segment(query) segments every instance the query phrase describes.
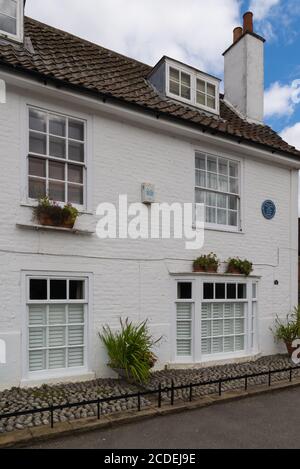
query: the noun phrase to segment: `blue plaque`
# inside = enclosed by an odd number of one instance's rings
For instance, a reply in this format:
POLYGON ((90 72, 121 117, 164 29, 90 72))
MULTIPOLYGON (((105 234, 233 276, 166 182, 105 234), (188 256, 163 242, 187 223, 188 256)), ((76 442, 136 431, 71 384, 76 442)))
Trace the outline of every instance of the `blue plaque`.
POLYGON ((270 220, 274 218, 276 213, 276 207, 273 201, 269 200, 267 200, 263 202, 262 207, 262 213, 264 217, 268 220, 270 220))

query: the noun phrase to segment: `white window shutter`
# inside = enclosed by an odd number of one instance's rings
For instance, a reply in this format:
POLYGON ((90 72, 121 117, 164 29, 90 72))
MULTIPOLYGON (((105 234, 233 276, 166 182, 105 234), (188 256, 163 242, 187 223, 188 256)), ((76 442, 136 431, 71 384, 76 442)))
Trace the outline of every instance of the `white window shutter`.
POLYGON ((177 356, 186 356, 188 357, 192 355, 192 304, 185 304, 177 304, 177 356))

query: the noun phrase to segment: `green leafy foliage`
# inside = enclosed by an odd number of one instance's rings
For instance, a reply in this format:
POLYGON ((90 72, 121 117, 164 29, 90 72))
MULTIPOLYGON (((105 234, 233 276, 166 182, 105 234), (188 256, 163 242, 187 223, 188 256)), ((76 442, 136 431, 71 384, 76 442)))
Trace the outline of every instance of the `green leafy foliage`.
POLYGON ((141 383, 147 382, 150 376, 150 371, 156 362, 157 358, 152 351, 152 347, 160 342, 161 337, 155 341, 149 332, 147 321, 134 325, 128 318, 124 321, 120 319, 121 330, 113 332, 109 326, 103 326, 103 333, 99 333, 100 338, 103 342, 107 350, 109 358, 109 365, 111 368, 124 370, 127 378, 135 381, 141 383))
POLYGON ((63 205, 63 207, 56 202, 50 199, 47 196, 39 199, 38 204, 33 210, 34 218, 40 221, 43 217, 49 219, 54 225, 59 226, 70 225, 74 225, 75 222, 79 214, 78 210, 70 204, 63 205))
POLYGON ((199 257, 194 261, 193 265, 194 269, 201 268, 205 269, 203 270, 209 270, 207 269, 213 268, 217 269, 219 265, 219 259, 218 259, 216 254, 212 253, 207 254, 209 255, 203 255, 199 257))
POLYGON ((239 258, 231 258, 227 261, 228 263, 227 272, 231 274, 233 270, 237 270, 242 274, 248 276, 250 275, 253 270, 253 264, 249 261, 245 259, 246 260, 243 260, 239 258))
POLYGON ((277 316, 275 321, 275 325, 274 329, 271 329, 273 333, 276 340, 279 341, 283 341, 286 343, 290 344, 296 339, 300 338, 300 306, 295 307, 292 313, 287 315, 284 321, 277 316))

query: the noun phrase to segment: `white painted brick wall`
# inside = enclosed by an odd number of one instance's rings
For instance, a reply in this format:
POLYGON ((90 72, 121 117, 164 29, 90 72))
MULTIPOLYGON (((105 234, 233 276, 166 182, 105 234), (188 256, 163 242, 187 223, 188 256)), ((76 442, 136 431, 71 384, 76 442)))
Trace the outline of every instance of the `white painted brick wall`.
MULTIPOLYGON (((0 365, 0 387, 18 385, 23 377, 21 358, 24 348, 24 332, 22 328, 24 317, 24 299, 21 293, 21 270, 91 272, 94 278, 92 326, 91 369, 99 376, 106 376, 109 372, 105 365, 107 358, 97 335, 105 323, 117 327, 120 315, 137 321, 147 318, 155 335, 164 335, 164 340, 158 352, 161 366, 171 361, 171 317, 173 313, 173 281, 168 270, 180 272, 191 270, 192 261, 198 253, 184 250, 184 241, 160 240, 139 241, 121 240, 100 240, 96 237, 75 236, 63 233, 25 231, 16 227, 16 223, 31 221, 31 208, 21 206, 21 161, 25 156, 22 116, 26 102, 39 102, 41 106, 55 111, 57 105, 71 115, 77 111, 76 107, 37 96, 24 97, 21 92, 8 86, 7 104, 0 107, 0 185, 1 189, 0 206, 0 338, 9 333, 10 339, 8 362, 6 366, 0 365), (16 347, 11 347, 12 337, 16 347)), ((297 249, 296 236, 290 234, 297 229, 297 201, 295 195, 291 196, 291 184, 297 185, 297 172, 247 158, 243 160, 242 146, 240 157, 243 161, 243 233, 206 232, 204 252, 215 251, 223 261, 230 256, 246 257, 254 261, 256 274, 261 275, 259 313, 259 333, 260 351, 264 354, 279 352, 269 330, 276 314, 283 316, 297 303, 297 249), (273 221, 266 221, 261 214, 261 204, 266 199, 275 200, 278 213, 273 221), (279 286, 274 286, 274 280, 279 280, 279 286)), ((214 151, 198 142, 189 142, 111 119, 84 108, 78 108, 78 112, 89 112, 93 138, 92 187, 93 212, 101 201, 117 203, 118 194, 128 194, 128 203, 141 201, 141 182, 155 183, 158 202, 192 202, 194 197, 194 148, 214 151)), ((97 218, 89 213, 80 217, 77 225, 81 228, 95 228, 97 218)))

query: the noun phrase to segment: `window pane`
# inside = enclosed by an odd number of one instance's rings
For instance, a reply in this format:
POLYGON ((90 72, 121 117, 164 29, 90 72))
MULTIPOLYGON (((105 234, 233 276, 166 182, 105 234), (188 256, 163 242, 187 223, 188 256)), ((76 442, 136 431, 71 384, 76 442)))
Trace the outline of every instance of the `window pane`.
POLYGON ((32 158, 29 158, 29 175, 42 177, 46 177, 46 160, 37 158, 30 157, 32 158))
POLYGON ((191 79, 190 75, 183 72, 181 74, 181 79, 182 85, 184 85, 186 87, 190 88, 191 83, 191 79))
POLYGON ((244 336, 239 336, 235 338, 235 350, 238 351, 244 350, 244 336))
POLYGON ((219 176, 219 187, 220 191, 224 192, 228 192, 228 177, 224 176, 219 176))
POLYGON ((229 319, 224 321, 224 334, 227 335, 233 335, 234 333, 234 319, 229 319))
POLYGON ((65 184, 63 183, 59 183, 50 181, 49 184, 49 198, 55 201, 64 202, 65 200, 65 184))
POLYGON ((196 169, 199 169, 206 170, 206 159, 205 155, 196 154, 196 169))
POLYGON ((82 324, 84 321, 84 306, 79 304, 73 304, 68 306, 68 323, 71 324, 82 324))
POLYGON ((255 299, 256 299, 257 295, 257 287, 255 283, 253 283, 252 286, 252 298, 255 299))
POLYGON ((29 178, 29 198, 35 199, 39 199, 45 196, 46 194, 46 182, 38 179, 35 179, 29 178))
POLYGON ((68 158, 71 160, 79 162, 83 162, 84 160, 84 144, 79 143, 75 142, 69 142, 69 153, 68 158))
POLYGON ((181 96, 185 99, 186 99, 190 100, 191 98, 191 92, 190 88, 183 86, 181 86, 181 96))
POLYGON ((49 152, 50 156, 53 156, 59 158, 66 158, 66 140, 61 138, 49 136, 49 152))
POLYGON ((235 319, 235 334, 240 334, 244 333, 244 319, 235 319))
POLYGON ((65 327, 49 327, 49 345, 50 347, 54 347, 65 346, 66 344, 66 338, 65 327))
POLYGON ((202 354, 206 355, 207 354, 211 354, 211 339, 203 339, 202 342, 202 346, 201 348, 202 354))
POLYGON ((69 138, 81 141, 84 141, 84 123, 76 120, 69 119, 69 138))
POLYGON ((230 178, 230 187, 229 191, 232 193, 233 193, 237 194, 238 192, 238 180, 236 179, 230 178))
POLYGON ((71 203, 81 205, 83 205, 83 187, 81 186, 76 186, 69 184, 68 187, 68 202, 71 203))
POLYGON ((224 340, 224 352, 230 353, 228 352, 233 352, 235 351, 234 344, 234 337, 225 337, 224 340))
POLYGON ((66 322, 66 310, 65 305, 59 305, 51 304, 53 305, 49 305, 49 320, 48 318, 49 324, 57 325, 60 324, 65 324, 66 322))
POLYGON ((38 348, 42 348, 46 346, 46 330, 44 327, 38 328, 39 327, 29 328, 29 348, 31 349, 38 348))
POLYGON ((75 300, 84 299, 84 281, 80 280, 70 280, 69 285, 69 297, 71 300, 75 300))
POLYGON ((219 159, 219 172, 222 176, 223 175, 227 176, 228 174, 228 161, 224 159, 219 159))
POLYGON ((227 211, 222 209, 218 209, 217 212, 217 223, 221 225, 226 225, 227 223, 227 211))
POLYGON ((212 172, 217 173, 217 159, 213 157, 208 157, 207 159, 208 171, 212 172))
POLYGON ((65 353, 65 349, 52 349, 54 350, 49 350, 49 368, 52 369, 56 369, 65 368, 66 366, 65 353))
POLYGON ((192 297, 192 283, 190 282, 179 282, 178 285, 178 299, 191 299, 192 297))
POLYGON ((215 98, 207 97, 207 106, 210 108, 215 109, 216 107, 216 103, 215 98))
POLYGON ((208 304, 202 303, 202 312, 201 310, 202 319, 211 319, 211 304, 208 304))
POLYGON ((203 171, 196 170, 196 186, 205 187, 206 187, 206 173, 207 172, 203 171))
POLYGON ((16 0, 0 0, 0 12, 6 15, 16 18, 17 14, 17 4, 16 0))
POLYGON ((212 341, 212 352, 215 353, 221 353, 223 350, 223 338, 213 338, 212 341))
POLYGON ((238 175, 238 165, 239 164, 235 163, 230 162, 229 164, 230 172, 230 176, 232 177, 236 177, 237 179, 238 175))
POLYGON ((29 114, 29 129, 34 130, 42 132, 46 132, 47 128, 47 114, 43 112, 32 109, 30 109, 29 114))
POLYGON ((81 166, 73 165, 68 165, 68 181, 78 183, 83 183, 83 169, 81 166))
POLYGON ((206 207, 206 222, 209 223, 216 223, 216 208, 206 207))
POLYGON ((207 91, 208 95, 210 95, 214 97, 216 96, 216 89, 215 85, 208 83, 207 84, 207 91))
POLYGON ((238 284, 238 298, 241 299, 246 299, 247 297, 247 288, 246 284, 238 284))
POLYGON ((218 208, 222 208, 226 209, 227 207, 227 197, 226 195, 218 194, 217 197, 217 206, 218 208))
POLYGON ((0 30, 1 30, 7 33, 15 35, 17 34, 17 24, 16 19, 5 16, 0 13, 0 30))
POLYGON ((198 189, 196 189, 196 203, 202 204, 201 203, 205 204, 205 191, 202 191, 198 189))
POLYGON ((79 345, 83 345, 84 343, 84 330, 83 326, 69 326, 68 331, 68 345, 70 346, 79 345))
POLYGON ((207 187, 211 189, 216 190, 218 189, 218 183, 217 176, 216 174, 208 173, 207 174, 207 187))
POLYGON ((236 284, 227 284, 227 299, 236 299, 237 297, 236 288, 236 284))
POLYGON ((204 106, 206 105, 206 99, 205 94, 197 92, 197 103, 204 106))
POLYGON ((236 226, 238 225, 237 218, 237 212, 234 212, 230 211, 229 214, 229 218, 228 222, 230 226, 236 226))
POLYGON ((180 87, 179 83, 172 81, 170 81, 170 91, 171 93, 177 95, 175 96, 179 96, 180 92, 180 87))
POLYGON ((58 162, 54 161, 49 161, 49 178, 54 179, 65 181, 65 164, 63 163, 58 162))
POLYGON ((233 210, 237 210, 238 206, 237 201, 238 203, 238 201, 237 197, 233 196, 229 196, 229 209, 233 210))
POLYGON ((78 347, 80 348, 72 348, 68 350, 68 366, 71 367, 76 367, 83 366, 84 364, 84 351, 83 347, 78 347))
POLYGON ((46 300, 47 298, 47 280, 45 279, 30 279, 30 297, 29 295, 30 300, 46 300))
POLYGON ((62 117, 50 115, 49 120, 49 130, 50 134, 52 134, 65 137, 66 133, 66 119, 62 117))
POLYGON ((46 135, 33 132, 30 132, 29 139, 29 152, 32 153, 36 153, 46 155, 47 144, 46 143, 46 135))
POLYGON ((55 300, 63 300, 67 298, 67 284, 66 280, 50 280, 50 299, 55 300))
POLYGON ((170 67, 170 76, 171 80, 179 82, 179 70, 176 69, 172 67, 170 67))
POLYGON ((225 299, 225 284, 216 284, 216 299, 225 299))
POLYGON ((35 371, 44 370, 46 367, 46 351, 42 350, 35 350, 29 352, 29 371, 35 371))
POLYGON ((29 308, 29 325, 34 325, 32 326, 41 325, 45 325, 46 323, 46 306, 44 305, 30 305, 29 308))
POLYGON ((204 283, 203 288, 203 298, 206 299, 214 299, 214 284, 212 283, 204 283))
POLYGON ((201 93, 205 93, 206 92, 205 87, 205 82, 203 80, 197 79, 197 90, 203 92, 201 93))

